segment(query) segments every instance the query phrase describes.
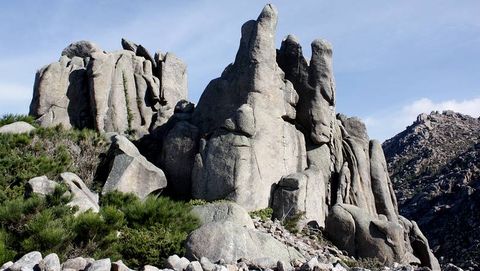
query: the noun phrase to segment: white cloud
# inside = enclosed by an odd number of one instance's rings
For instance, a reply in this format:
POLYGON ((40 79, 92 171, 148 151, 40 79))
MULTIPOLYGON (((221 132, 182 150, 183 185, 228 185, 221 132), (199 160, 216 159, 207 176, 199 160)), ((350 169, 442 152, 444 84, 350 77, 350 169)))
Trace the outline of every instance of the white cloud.
POLYGON ((392 137, 403 130, 414 122, 419 114, 424 113, 430 114, 433 111, 440 111, 450 110, 475 117, 480 117, 480 97, 475 97, 475 98, 464 100, 451 100, 435 102, 428 98, 422 98, 414 101, 398 109, 385 114, 380 112, 378 115, 369 116, 364 118, 365 123, 372 138, 376 138, 380 140, 384 140, 392 137))
POLYGON ((453 111, 469 115, 477 118, 480 114, 480 97, 478 97, 473 99, 460 101, 454 100, 450 100, 436 103, 431 100, 427 98, 423 98, 415 101, 410 105, 408 105, 403 108, 403 112, 411 116, 413 115, 417 115, 421 113, 428 113, 432 111, 436 111, 453 110, 453 111))

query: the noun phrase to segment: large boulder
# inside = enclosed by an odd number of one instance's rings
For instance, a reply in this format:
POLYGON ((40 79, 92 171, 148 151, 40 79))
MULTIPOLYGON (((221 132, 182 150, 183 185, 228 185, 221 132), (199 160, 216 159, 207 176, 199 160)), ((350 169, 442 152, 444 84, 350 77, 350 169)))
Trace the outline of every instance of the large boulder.
POLYGON ((22 121, 18 121, 10 124, 4 125, 0 127, 0 134, 16 134, 29 133, 35 130, 36 128, 30 124, 26 122, 22 121))
POLYGON ((42 176, 38 177, 35 177, 29 180, 27 183, 25 188, 27 193, 32 193, 44 196, 52 194, 55 190, 55 188, 58 184, 57 182, 50 180, 49 180, 47 176, 42 176))
POLYGON ((324 182, 318 180, 322 178, 319 171, 314 168, 310 168, 302 172, 291 174, 282 178, 275 187, 272 194, 273 198, 272 203, 273 217, 282 221, 289 219, 295 219, 299 221, 298 228, 301 229, 308 223, 314 221, 323 226, 324 217, 326 213, 323 209, 328 208, 324 195, 326 194, 324 182))
POLYGON ((125 137, 120 135, 114 135, 112 138, 112 144, 108 152, 104 169, 109 172, 102 190, 102 194, 113 191, 118 191, 128 193, 133 193, 142 199, 146 198, 151 193, 159 191, 167 186, 167 181, 163 171, 158 168, 148 161, 145 157, 141 155, 136 146, 125 137))
POLYGON ((242 258, 249 260, 264 258, 268 258, 290 262, 296 260, 303 260, 302 255, 294 249, 288 247, 267 234, 241 226, 229 221, 216 222, 205 224, 198 229, 191 233, 187 240, 186 247, 186 256, 192 260, 200 260, 203 256, 217 263, 221 258, 227 263, 235 263, 242 258))
POLYGON ((95 44, 89 41, 83 41, 85 40, 81 41, 78 41, 71 44, 64 49, 61 54, 62 56, 66 56, 69 58, 77 57, 84 58, 91 57, 93 53, 101 51, 101 49, 95 44))
POLYGON ((40 271, 60 271, 61 269, 60 259, 59 258, 57 254, 53 253, 52 253, 48 255, 40 261, 39 265, 40 271))
POLYGON ((229 221, 237 225, 246 227, 251 229, 255 228, 252 220, 248 212, 239 205, 233 202, 225 201, 220 201, 218 202, 209 203, 202 205, 194 206, 191 212, 200 219, 201 223, 204 224, 215 222, 229 221))
POLYGON ((389 265, 395 262, 405 262, 404 258, 406 254, 404 243, 404 234, 403 227, 397 223, 373 217, 361 209, 355 206, 346 204, 336 204, 333 208, 326 222, 326 232, 328 236, 340 249, 345 250, 351 255, 361 258, 377 258, 382 262, 389 265))
POLYGON ((37 251, 33 251, 33 252, 28 253, 23 256, 19 259, 12 265, 8 268, 8 270, 15 271, 33 271, 36 266, 41 262, 42 258, 42 257, 41 253, 37 251))
POLYGON ((428 243, 427 239, 421 231, 415 221, 411 221, 399 215, 399 220, 405 230, 407 241, 411 244, 412 252, 420 261, 423 265, 428 267, 433 270, 440 270, 440 266, 438 261, 432 252, 428 243))

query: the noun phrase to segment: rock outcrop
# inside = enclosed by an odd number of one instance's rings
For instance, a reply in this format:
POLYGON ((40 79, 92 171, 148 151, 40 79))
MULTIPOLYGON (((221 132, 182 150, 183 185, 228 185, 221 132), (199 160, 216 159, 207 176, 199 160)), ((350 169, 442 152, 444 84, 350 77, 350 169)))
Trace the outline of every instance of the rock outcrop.
POLYGON ((160 116, 165 119, 173 114, 173 109, 178 100, 187 98, 186 65, 171 53, 164 54, 158 53, 154 59, 143 46, 122 40, 122 46, 127 49, 109 53, 105 52, 96 45, 87 41, 82 41, 74 43, 65 48, 59 61, 48 65, 39 70, 36 75, 33 98, 30 107, 30 114, 37 118, 40 125, 45 127, 61 125, 67 128, 94 128, 102 132, 114 132, 132 134, 139 136, 147 133, 160 116), (132 46, 125 46, 126 42, 132 46))
POLYGON ((251 211, 273 206, 275 217, 282 220, 300 217, 299 227, 309 224, 325 229, 328 236, 338 236, 338 227, 328 225, 344 225, 342 236, 353 241, 343 246, 341 240, 336 240, 340 246, 347 249, 356 257, 376 257, 386 262, 413 262, 435 269, 439 268, 438 263, 412 254, 432 255, 427 244, 421 252, 413 250, 408 232, 401 223, 396 201, 388 174, 385 159, 379 143, 369 139, 365 126, 359 119, 335 114, 335 87, 332 64, 332 47, 327 41, 315 40, 312 44, 312 59, 306 62, 298 41, 291 34, 282 43, 280 50, 276 51, 274 42, 277 12, 273 6, 267 4, 257 20, 244 23, 238 52, 234 63, 228 66, 220 77, 210 82, 195 109, 191 122, 200 132, 199 152, 196 156, 192 177, 192 197, 209 200, 231 199, 251 211))
POLYGON ((466 269, 480 269, 480 257, 477 252, 480 245, 480 236, 476 233, 480 231, 480 218, 478 211, 480 204, 480 119, 448 111, 419 115, 416 121, 405 130, 394 137, 384 142, 383 146, 399 203, 400 213, 406 217, 417 221, 419 229, 423 230, 433 249, 443 264, 450 262, 466 269))
POLYGON ((195 159, 192 181, 192 193, 194 197, 212 200, 227 198, 235 201, 250 210, 260 209, 268 207, 272 185, 279 181, 281 177, 290 173, 304 170, 307 166, 305 142, 303 135, 292 122, 295 118, 294 107, 298 100, 298 96, 291 83, 285 80, 284 74, 276 62, 275 35, 277 20, 277 12, 273 6, 267 5, 256 21, 249 21, 243 25, 240 46, 234 63, 227 67, 221 77, 210 82, 201 97, 193 116, 193 122, 199 129, 201 135, 206 135, 200 139, 200 149, 195 159))
MULTIPOLYGON (((250 212, 272 206, 274 217, 283 221, 299 218, 298 228, 308 225, 324 231, 340 246, 356 257, 377 257, 387 264, 412 262, 436 270, 440 267, 425 241, 411 222, 400 216, 380 144, 369 139, 365 126, 359 119, 335 113, 336 92, 332 61, 333 47, 326 41, 320 39, 313 41, 311 59, 307 61, 296 38, 289 34, 278 51, 274 45, 278 11, 271 5, 266 5, 257 19, 249 21, 242 26, 240 44, 234 62, 226 67, 221 76, 208 84, 196 107, 186 100, 185 65, 170 53, 152 55, 142 46, 122 39, 123 50, 107 54, 86 41, 69 46, 60 60, 40 70, 37 76, 31 112, 43 126, 61 124, 67 127, 91 127, 103 132, 114 132, 141 135, 150 132, 138 142, 139 148, 146 157, 165 172, 168 194, 184 199, 232 200, 250 212), (342 239, 335 239, 341 233, 342 239)), ((186 249, 192 258, 204 256, 236 262, 239 257, 267 257, 288 260, 295 258, 292 251, 254 231, 227 220, 207 223, 190 236, 186 249)), ((123 151, 125 157, 114 161, 110 169, 120 168, 119 172, 125 172, 138 157, 123 151)), ((133 187, 149 186, 150 182, 139 178, 133 187)), ((114 182, 108 180, 104 190, 117 185, 119 178, 114 182)))
MULTIPOLYGON (((68 191, 64 194, 71 197, 71 198, 67 205, 77 208, 76 215, 90 210, 93 212, 99 212, 100 209, 99 204, 99 196, 90 190, 81 179, 80 177, 73 173, 69 172, 65 172, 61 174, 60 173, 61 183, 66 186, 68 191)), ((38 177, 35 177, 29 180, 25 187, 26 194, 35 194, 41 196, 45 196, 53 194, 56 188, 60 183, 49 179, 45 176, 38 177)))

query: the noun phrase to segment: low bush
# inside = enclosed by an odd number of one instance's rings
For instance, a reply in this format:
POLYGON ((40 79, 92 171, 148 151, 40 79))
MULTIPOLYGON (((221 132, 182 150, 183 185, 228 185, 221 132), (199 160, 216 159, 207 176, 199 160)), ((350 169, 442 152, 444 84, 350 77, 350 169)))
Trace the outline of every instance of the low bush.
POLYGON ((253 211, 249 213, 252 218, 258 218, 264 221, 269 220, 272 218, 273 210, 272 208, 266 208, 264 209, 253 211))
MULTIPOLYGON (((93 180, 97 165, 100 160, 99 155, 106 151, 106 144, 101 135, 94 131, 88 130, 64 130, 60 126, 53 128, 39 128, 29 134, 0 134, 0 189, 3 193, 0 196, 0 200, 7 198, 13 199, 23 194, 23 188, 25 183, 31 178, 44 175, 52 179, 57 178, 61 172, 72 171, 81 177, 87 185, 91 184, 93 180)), ((7 122, 3 118, 0 122, 7 122)))
POLYGON ((2 262, 17 258, 26 253, 35 250, 39 251, 45 254, 53 252, 57 253, 62 260, 78 256, 98 258, 108 257, 114 260, 121 259, 132 268, 139 268, 145 264, 162 265, 167 257, 173 254, 184 255, 184 244, 189 233, 199 226, 199 221, 190 213, 191 205, 187 203, 175 201, 162 197, 150 197, 143 201, 132 194, 123 194, 119 192, 108 193, 101 200, 102 207, 99 213, 88 211, 77 216, 73 215, 76 210, 66 205, 70 198, 64 195, 64 187, 59 186, 52 196, 9 199, 0 204, 0 250, 2 262))
POLYGON ((7 114, 1 117, 0 118, 0 126, 1 126, 13 123, 15 122, 22 121, 26 122, 34 126, 37 126, 36 122, 35 124, 35 119, 33 116, 17 114, 7 114))

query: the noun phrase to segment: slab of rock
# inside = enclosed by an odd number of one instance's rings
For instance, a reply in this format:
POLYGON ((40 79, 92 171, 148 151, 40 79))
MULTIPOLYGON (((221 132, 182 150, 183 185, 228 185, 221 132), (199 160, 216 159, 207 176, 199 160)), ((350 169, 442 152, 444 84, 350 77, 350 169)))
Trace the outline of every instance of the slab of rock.
POLYGON ((246 210, 239 205, 233 202, 223 201, 217 202, 209 203, 202 205, 194 206, 191 212, 199 218, 202 224, 207 224, 213 222, 218 222, 229 221, 237 225, 246 227, 251 229, 255 228, 252 220, 250 216, 246 210))
POLYGON ((27 183, 25 188, 27 193, 32 193, 44 196, 49 195, 54 193, 55 189, 55 188, 58 184, 57 182, 50 180, 49 180, 47 176, 41 176, 39 177, 35 177, 29 180, 27 183))
POLYGON ((251 260, 264 257, 289 262, 296 259, 304 259, 294 248, 289 248, 269 235, 259 232, 255 230, 240 226, 228 221, 224 222, 217 222, 205 224, 198 229, 191 233, 187 240, 186 247, 186 253, 187 257, 193 260, 205 257, 213 261, 218 261, 222 259, 227 263, 236 263, 238 259, 243 258, 251 260))
POLYGON ((111 262, 109 258, 107 258, 105 259, 97 260, 92 263, 88 264, 88 265, 85 270, 86 271, 110 271, 111 269, 111 262))
POLYGON ((323 222, 325 218, 326 211, 325 210, 328 206, 325 204, 326 186, 321 174, 316 168, 311 168, 302 172, 291 174, 282 178, 278 184, 274 188, 272 193, 273 197, 272 203, 273 217, 282 221, 289 219, 300 218, 297 226, 300 231, 308 223, 314 221, 323 226, 323 222))
POLYGON ((205 257, 201 257, 200 260, 201 265, 203 269, 203 270, 208 271, 214 271, 216 267, 214 263, 212 263, 209 259, 205 257))
POLYGON ((119 135, 112 136, 112 144, 108 153, 107 158, 108 162, 106 168, 109 172, 102 190, 102 194, 113 191, 118 191, 128 193, 133 193, 142 199, 146 198, 150 194, 166 187, 167 181, 163 171, 158 168, 144 158, 140 153, 133 143, 129 141, 126 137, 119 135))
POLYGON ((69 58, 78 57, 82 58, 91 57, 93 53, 97 52, 102 50, 97 46, 97 45, 89 41, 83 41, 85 40, 81 41, 75 42, 71 44, 64 49, 61 54, 62 56, 66 56, 69 58))
POLYGON ((201 263, 197 261, 192 261, 187 267, 185 270, 188 271, 203 271, 203 269, 201 263))
POLYGON ((148 265, 146 265, 143 267, 143 271, 160 271, 160 269, 154 266, 148 265))
POLYGON ((2 271, 6 270, 15 263, 11 262, 13 261, 9 261, 5 263, 0 267, 0 271, 2 271))
POLYGON ((119 260, 115 262, 112 262, 111 267, 111 271, 133 271, 133 269, 131 269, 127 266, 120 260, 119 260))
POLYGON ((59 258, 57 254, 53 253, 51 253, 41 260, 39 264, 39 267, 41 271, 60 271, 61 269, 60 259, 59 258))
POLYGON ((78 208, 76 215, 90 210, 93 212, 99 212, 100 208, 98 203, 99 199, 98 195, 90 191, 83 181, 75 173, 65 172, 61 174, 62 180, 67 186, 72 196, 72 200, 67 204, 70 206, 77 206, 78 208))
POLYGON ((36 266, 41 262, 42 258, 42 257, 41 253, 37 251, 33 251, 33 252, 28 253, 23 256, 12 265, 9 268, 9 270, 14 271, 33 271, 35 266, 36 266))
POLYGON ((22 121, 18 121, 10 124, 4 125, 0 127, 0 134, 16 134, 29 133, 35 130, 36 128, 30 124, 26 122, 22 121))
POLYGON ((64 270, 69 269, 78 271, 83 270, 85 269, 88 263, 87 264, 87 260, 81 257, 77 257, 75 258, 66 260, 62 265, 62 270, 64 270))
POLYGON ((128 50, 133 52, 136 53, 138 45, 133 42, 130 41, 126 39, 122 38, 121 43, 122 47, 124 50, 128 50))
POLYGON ((172 255, 167 258, 166 267, 169 268, 170 268, 176 271, 182 271, 186 269, 189 266, 190 262, 189 260, 184 257, 181 258, 177 255, 172 255))

